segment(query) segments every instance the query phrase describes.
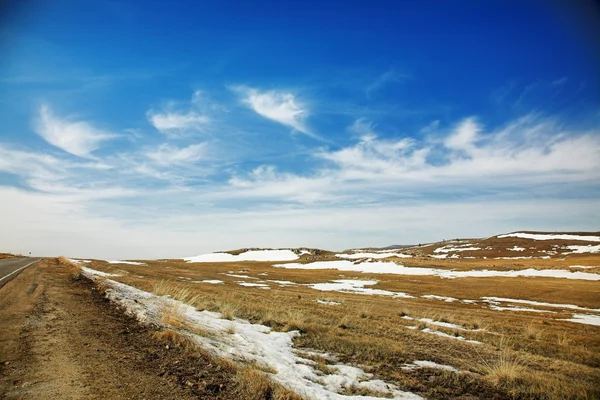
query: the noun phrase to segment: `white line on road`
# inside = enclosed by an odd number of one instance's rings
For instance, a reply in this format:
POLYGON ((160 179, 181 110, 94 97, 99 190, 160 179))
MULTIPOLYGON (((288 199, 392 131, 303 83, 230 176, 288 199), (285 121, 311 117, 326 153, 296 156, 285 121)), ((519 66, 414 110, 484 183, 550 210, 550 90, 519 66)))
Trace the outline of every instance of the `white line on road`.
POLYGON ((8 274, 1 278, 0 277, 0 281, 4 280, 5 279, 13 274, 26 268, 31 265, 40 261, 41 259, 41 258, 28 264, 23 267, 20 268, 8 274))

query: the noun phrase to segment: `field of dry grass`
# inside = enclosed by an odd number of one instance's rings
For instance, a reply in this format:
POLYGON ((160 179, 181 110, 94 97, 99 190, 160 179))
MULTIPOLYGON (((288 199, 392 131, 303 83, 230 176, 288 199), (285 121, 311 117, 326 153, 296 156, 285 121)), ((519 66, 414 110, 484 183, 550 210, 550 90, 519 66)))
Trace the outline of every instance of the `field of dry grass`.
MULTIPOLYGON (((94 260, 85 266, 119 276, 110 278, 159 295, 168 295, 198 309, 220 312, 227 319, 240 318, 268 326, 277 331, 300 331, 294 346, 333 356, 336 362, 360 366, 366 371, 405 390, 433 399, 464 398, 590 399, 600 397, 600 327, 566 321, 575 311, 540 306, 536 311, 492 309, 489 303, 450 301, 420 297, 432 295, 471 300, 492 297, 530 300, 555 304, 570 304, 593 309, 600 309, 600 284, 596 281, 549 278, 476 278, 444 279, 434 276, 412 276, 319 270, 287 269, 273 268, 273 262, 189 263, 181 260, 142 261, 146 265, 114 264, 94 260), (377 280, 371 288, 405 293, 415 297, 407 298, 316 290, 307 284, 325 283, 341 279, 377 280), (419 359, 454 367, 458 372, 435 368, 406 368, 419 359), (223 282, 207 284, 204 280, 223 282)), ((546 268, 566 268, 571 265, 597 266, 585 272, 598 272, 600 256, 587 254, 560 259, 493 260, 493 269, 546 268)), ((400 260, 405 265, 469 270, 491 268, 490 261, 485 259, 439 260, 424 256, 400 260)), ((181 330, 191 329, 176 309, 164 309, 163 323, 181 330)), ((306 262, 331 259, 331 253, 324 252, 319 256, 303 257, 306 262)), ((326 370, 332 359, 316 356, 321 369, 326 370)), ((347 387, 346 394, 362 394, 357 388, 347 387)), ((208 330, 194 334, 212 335, 208 330)), ((241 372, 249 376, 255 372, 241 372)))

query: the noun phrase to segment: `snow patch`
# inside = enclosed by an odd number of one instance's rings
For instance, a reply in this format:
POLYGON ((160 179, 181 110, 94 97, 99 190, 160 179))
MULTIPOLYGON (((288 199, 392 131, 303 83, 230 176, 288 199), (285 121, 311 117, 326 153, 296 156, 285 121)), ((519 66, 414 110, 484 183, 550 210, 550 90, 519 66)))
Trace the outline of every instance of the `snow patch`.
MULTIPOLYGON (((216 333, 207 337, 189 334, 196 343, 216 356, 234 360, 241 363, 252 361, 271 368, 277 372, 269 375, 272 379, 293 391, 309 399, 342 400, 346 399, 367 400, 379 400, 379 398, 368 396, 345 396, 338 393, 344 387, 352 386, 382 392, 402 400, 418 400, 423 399, 415 394, 398 390, 394 384, 372 379, 373 375, 365 372, 360 368, 340 364, 331 366, 332 374, 324 375, 313 368, 315 362, 298 355, 293 346, 293 338, 301 334, 297 331, 285 332, 277 332, 263 325, 253 324, 243 319, 235 319, 235 334, 228 333, 232 322, 223 318, 219 312, 199 311, 192 307, 164 296, 160 297, 112 280, 105 280, 109 288, 106 293, 110 300, 122 306, 141 322, 159 324, 161 307, 175 305, 181 309, 189 323, 201 329, 216 333)), ((97 276, 95 271, 87 269, 86 274, 93 279, 97 276)))
POLYGON ((317 303, 327 305, 340 305, 341 303, 333 301, 320 300, 316 300, 317 303))
POLYGON ((433 330, 429 328, 426 328, 421 330, 421 332, 427 333, 435 335, 442 337, 453 339, 466 342, 468 343, 477 344, 482 344, 482 342, 477 341, 473 340, 469 340, 461 336, 455 336, 451 335, 435 330, 433 330))
POLYGON ((440 364, 430 361, 421 360, 417 360, 410 363, 405 364, 400 368, 404 370, 411 371, 416 369, 427 368, 432 368, 445 370, 451 372, 459 373, 459 370, 451 366, 440 364))
POLYGON ((569 245, 565 247, 573 251, 563 254, 573 254, 592 253, 596 253, 600 252, 600 245, 593 246, 593 245, 569 245))
POLYGON ((512 251, 522 251, 526 250, 525 248, 517 246, 518 245, 514 245, 512 248, 508 248, 507 250, 512 251))
POLYGON ((336 269, 342 271, 353 271, 367 273, 379 273, 405 275, 426 276, 437 276, 448 279, 465 278, 504 277, 510 278, 517 277, 534 277, 559 278, 596 281, 600 279, 600 274, 587 273, 578 271, 574 272, 563 270, 537 270, 532 268, 521 270, 497 271, 499 270, 475 270, 461 271, 419 267, 408 267, 392 262, 369 262, 355 263, 345 260, 337 261, 322 261, 304 264, 299 263, 277 264, 273 267, 292 269, 305 269, 309 270, 318 269, 336 269))
POLYGON ((600 326, 600 315, 578 314, 573 314, 571 319, 563 319, 561 320, 567 321, 596 326, 600 326))
POLYGON ((427 299, 440 300, 447 302, 451 302, 458 301, 458 299, 450 297, 434 295, 424 295, 420 297, 427 299))
POLYGON ((99 277, 117 277, 122 276, 119 274, 113 274, 100 271, 91 269, 86 267, 81 267, 82 271, 87 275, 93 275, 99 277))
POLYGON ((260 283, 254 283, 239 281, 235 283, 237 283, 241 286, 248 287, 256 287, 264 289, 270 289, 270 287, 268 284, 260 283))
POLYGON ((133 265, 146 266, 147 264, 140 262, 129 261, 117 260, 109 260, 111 261, 106 261, 107 263, 112 264, 124 264, 133 265))
POLYGON ((223 284, 224 282, 220 280, 203 280, 198 282, 200 283, 217 284, 223 284))
POLYGON ((373 286, 379 282, 375 280, 368 281, 366 280, 347 280, 337 280, 327 283, 308 284, 307 286, 320 291, 334 291, 370 295, 376 295, 391 296, 395 298, 413 298, 415 297, 402 292, 395 292, 379 289, 365 288, 365 286, 373 286))
POLYGON ((600 242, 600 236, 573 235, 571 234, 534 234, 519 232, 514 233, 506 234, 496 236, 499 238, 514 237, 529 239, 538 240, 568 240, 591 241, 595 241, 600 242))

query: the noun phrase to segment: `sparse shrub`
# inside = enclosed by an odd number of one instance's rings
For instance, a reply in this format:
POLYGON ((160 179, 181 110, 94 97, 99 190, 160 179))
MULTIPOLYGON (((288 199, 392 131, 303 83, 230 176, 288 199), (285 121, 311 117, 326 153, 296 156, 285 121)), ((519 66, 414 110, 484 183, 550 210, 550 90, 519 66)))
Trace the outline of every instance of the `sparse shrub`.
POLYGON ((186 325, 185 306, 181 304, 177 303, 164 303, 160 308, 160 322, 163 324, 178 328, 184 328, 186 325))
POLYGON ((178 332, 171 329, 165 329, 165 330, 154 332, 153 336, 160 341, 167 344, 168 346, 180 348, 187 352, 192 352, 195 346, 192 341, 187 337, 178 332))
POLYGON ((230 302, 220 301, 215 302, 217 308, 222 315, 222 318, 230 320, 233 320, 236 316, 237 312, 239 311, 238 307, 234 304, 230 302))
POLYGON ((235 334, 236 332, 236 326, 235 322, 232 321, 228 326, 226 330, 227 333, 231 334, 235 334))
POLYGON ((528 338, 534 340, 540 340, 542 336, 544 330, 540 328, 539 327, 539 321, 531 321, 526 327, 524 331, 524 335, 528 338))
POLYGON ((513 382, 518 378, 523 370, 523 364, 516 354, 511 354, 507 339, 501 338, 497 357, 489 362, 484 360, 482 363, 482 370, 484 371, 486 379, 496 386, 513 382))
POLYGON ((265 400, 269 399, 278 400, 302 400, 301 397, 282 387, 273 383, 265 374, 254 368, 245 367, 239 369, 235 377, 236 389, 236 398, 247 400, 265 400))

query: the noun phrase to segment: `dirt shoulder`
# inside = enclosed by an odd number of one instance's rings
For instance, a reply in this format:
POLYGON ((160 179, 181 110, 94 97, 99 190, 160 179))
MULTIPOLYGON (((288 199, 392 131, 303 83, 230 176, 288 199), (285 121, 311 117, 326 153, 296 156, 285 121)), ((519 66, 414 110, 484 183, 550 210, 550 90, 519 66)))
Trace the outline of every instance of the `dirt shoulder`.
POLYGON ((73 280, 74 270, 53 260, 45 260, 26 270, 0 290, 0 399, 46 399, 50 398, 73 399, 190 399, 194 398, 213 399, 234 398, 234 374, 201 354, 186 354, 180 349, 165 346, 156 340, 151 329, 140 325, 133 319, 126 316, 95 290, 88 280, 73 280))

